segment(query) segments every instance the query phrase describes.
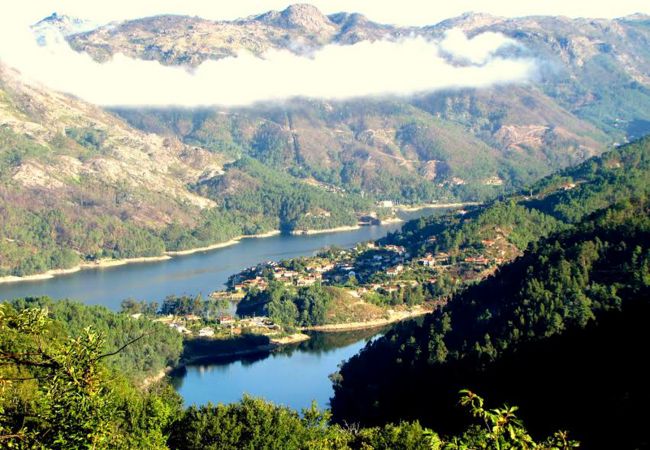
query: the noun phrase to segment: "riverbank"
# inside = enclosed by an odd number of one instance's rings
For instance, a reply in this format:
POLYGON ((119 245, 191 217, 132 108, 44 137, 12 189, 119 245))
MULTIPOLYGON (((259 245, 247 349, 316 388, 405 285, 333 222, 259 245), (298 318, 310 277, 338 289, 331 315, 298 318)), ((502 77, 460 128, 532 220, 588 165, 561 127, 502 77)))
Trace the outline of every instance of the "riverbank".
POLYGON ((405 222, 405 220, 401 218, 397 217, 393 217, 386 219, 382 219, 380 222, 381 225, 386 225, 390 224, 399 223, 405 222))
POLYGON ((197 338, 185 339, 183 344, 184 346, 183 355, 179 364, 174 370, 186 365, 212 361, 210 360, 232 358, 269 352, 283 346, 296 344, 311 339, 308 335, 301 333, 295 333, 279 337, 262 335, 240 335, 225 339, 205 338, 197 338))
POLYGON ((292 230, 290 234, 299 236, 302 235, 313 235, 320 234, 341 232, 350 231, 354 231, 360 229, 362 225, 356 224, 358 225, 353 225, 336 227, 327 229, 315 230, 292 230))
POLYGON ((269 341, 277 346, 291 345, 302 342, 310 339, 310 336, 303 333, 296 333, 281 337, 271 337, 269 341))
POLYGON ((237 244, 243 239, 262 238, 267 238, 281 234, 281 230, 273 230, 268 232, 251 235, 241 235, 227 241, 206 246, 186 250, 174 251, 168 251, 164 253, 169 256, 182 256, 224 248, 237 244))
POLYGON ((368 329, 380 327, 408 319, 424 315, 433 311, 429 308, 426 308, 421 306, 417 306, 408 311, 389 311, 387 318, 377 319, 370 321, 320 325, 300 328, 303 331, 336 332, 350 331, 368 329))
POLYGON ((406 212, 413 212, 418 211, 424 209, 436 209, 457 208, 461 208, 467 206, 477 206, 482 203, 476 202, 458 202, 456 203, 433 203, 418 205, 400 205, 394 206, 394 210, 395 209, 406 212))
POLYGON ((82 270, 110 268, 129 264, 140 263, 158 262, 171 259, 170 255, 160 255, 160 256, 119 259, 105 259, 91 262, 83 263, 67 269, 54 269, 38 274, 23 276, 8 276, 0 277, 0 284, 21 282, 46 280, 58 276, 76 273, 82 270))
MULTIPOLYGON (((97 261, 83 263, 68 269, 53 269, 42 273, 24 276, 6 276, 0 277, 0 284, 31 282, 47 280, 59 276, 72 274, 83 270, 96 269, 102 269, 136 263, 147 263, 165 261, 177 256, 182 256, 224 248, 240 243, 244 239, 265 238, 280 235, 280 230, 272 230, 268 232, 251 235, 244 235, 236 237, 228 241, 192 249, 176 251, 168 251, 158 256, 121 259, 105 259, 97 261)), ((296 230, 291 234, 298 235, 311 235, 353 231, 361 229, 361 224, 318 230, 296 230)), ((415 211, 427 208, 451 208, 472 205, 477 203, 449 203, 447 204, 430 204, 418 206, 395 207, 404 211, 415 211)), ((402 222, 401 218, 395 217, 380 221, 382 226, 402 222)))
MULTIPOLYGON (((281 234, 281 230, 272 230, 268 232, 251 235, 242 235, 227 241, 207 246, 178 251, 167 251, 162 255, 158 256, 117 259, 104 259, 96 261, 79 264, 71 268, 65 269, 54 269, 41 273, 23 276, 14 276, 12 275, 0 277, 0 284, 41 281, 51 279, 55 277, 72 274, 84 270, 101 269, 126 265, 128 264, 158 262, 168 260, 178 256, 184 256, 224 248, 238 244, 244 239, 258 239, 276 236, 281 234)), ((295 235, 304 235, 350 231, 355 230, 360 228, 360 226, 353 226, 319 230, 305 230, 295 235)))

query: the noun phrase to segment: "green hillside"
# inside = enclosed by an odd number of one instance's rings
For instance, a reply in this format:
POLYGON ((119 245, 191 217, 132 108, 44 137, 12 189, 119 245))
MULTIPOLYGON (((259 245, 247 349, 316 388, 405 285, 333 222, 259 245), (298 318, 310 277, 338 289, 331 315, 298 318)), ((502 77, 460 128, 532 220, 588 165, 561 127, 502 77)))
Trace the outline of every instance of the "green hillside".
MULTIPOLYGON (((529 418, 547 417, 552 410, 560 410, 565 425, 580 440, 591 447, 611 448, 621 442, 621 448, 633 448, 643 442, 644 436, 636 426, 647 395, 640 381, 644 376, 637 355, 647 337, 638 323, 648 311, 650 223, 646 201, 642 199, 608 208, 572 228, 531 244, 522 256, 484 281, 456 295, 443 307, 419 323, 404 324, 369 346, 343 366, 338 376, 332 406, 336 420, 375 423, 401 418, 418 419, 437 429, 454 430, 463 422, 454 407, 452 392, 465 386, 489 391, 501 399, 514 398, 530 408, 529 418), (607 416, 611 407, 616 409, 616 416, 607 416), (612 352, 602 360, 605 347, 612 352), (608 343, 602 348, 594 347, 601 343, 608 343)), ((535 430, 540 433, 558 424, 560 420, 547 422, 535 430)))

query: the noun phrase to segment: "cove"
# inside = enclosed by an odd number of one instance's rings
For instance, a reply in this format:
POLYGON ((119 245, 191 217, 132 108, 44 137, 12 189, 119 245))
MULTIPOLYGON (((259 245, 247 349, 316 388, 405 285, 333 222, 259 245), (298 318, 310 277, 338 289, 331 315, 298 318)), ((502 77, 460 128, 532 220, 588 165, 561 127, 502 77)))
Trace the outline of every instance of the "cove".
POLYGON ((171 373, 172 383, 183 398, 186 406, 196 405, 238 402, 245 394, 260 397, 277 404, 288 406, 299 411, 310 406, 314 400, 320 408, 327 408, 333 393, 332 382, 328 376, 337 371, 339 364, 359 352, 367 342, 380 336, 387 328, 332 333, 310 333, 311 339, 296 345, 245 357, 206 361, 185 366, 171 373))

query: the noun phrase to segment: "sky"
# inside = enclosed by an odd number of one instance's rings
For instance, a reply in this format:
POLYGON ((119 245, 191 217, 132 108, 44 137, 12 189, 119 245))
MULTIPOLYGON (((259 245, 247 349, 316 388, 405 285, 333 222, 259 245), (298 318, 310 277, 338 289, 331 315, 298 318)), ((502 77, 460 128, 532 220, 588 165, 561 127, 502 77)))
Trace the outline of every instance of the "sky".
MULTIPOLYGON (((591 17, 614 18, 636 13, 650 13, 650 0, 618 0, 614 1, 596 0, 426 0, 313 0, 302 3, 311 3, 327 14, 343 11, 363 13, 375 21, 405 25, 421 25, 430 24, 471 11, 510 17, 528 15, 563 15, 571 17, 591 17)), ((24 0, 20 2, 11 2, 11 9, 7 15, 29 17, 34 21, 55 11, 101 22, 105 22, 165 13, 197 15, 209 19, 231 19, 256 14, 274 9, 283 9, 294 2, 282 0, 113 0, 106 2, 83 0, 24 0)))
MULTIPOLYGON (((408 37, 398 41, 363 42, 350 46, 328 45, 307 56, 299 56, 284 50, 270 50, 261 58, 245 53, 217 61, 207 61, 191 72, 183 68, 162 66, 158 62, 135 60, 119 54, 104 64, 96 63, 87 55, 73 51, 64 40, 52 37, 46 47, 37 46, 28 26, 55 11, 100 23, 167 13, 195 15, 210 19, 234 19, 288 6, 291 2, 276 0, 257 1, 155 0, 113 0, 109 2, 93 2, 86 0, 27 0, 5 9, 0 16, 0 61, 21 71, 26 77, 56 90, 73 94, 92 103, 107 106, 247 106, 257 102, 282 101, 296 96, 340 100, 359 97, 406 96, 456 88, 481 88, 494 85, 531 82, 535 79, 540 61, 519 57, 503 57, 500 50, 520 44, 497 33, 484 33, 469 39, 459 30, 453 30, 437 42, 408 37)), ((412 25, 432 24, 467 11, 483 12, 505 16, 539 14, 602 17, 617 17, 637 12, 650 13, 650 1, 620 0, 615 2, 572 0, 516 1, 494 0, 486 1, 458 0, 454 2, 425 0, 318 0, 310 2, 326 13, 343 11, 360 12, 378 22, 412 25)))

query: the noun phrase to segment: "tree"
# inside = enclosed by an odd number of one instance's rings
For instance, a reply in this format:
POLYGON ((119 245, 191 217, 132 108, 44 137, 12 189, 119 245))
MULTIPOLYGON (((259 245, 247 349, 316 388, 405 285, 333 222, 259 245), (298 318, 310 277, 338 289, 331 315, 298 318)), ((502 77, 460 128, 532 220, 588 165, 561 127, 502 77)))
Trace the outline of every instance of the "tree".
POLYGON ((78 337, 70 337, 59 342, 46 339, 52 333, 46 310, 32 309, 17 311, 3 303, 0 307, 0 361, 2 365, 1 390, 2 417, 0 423, 0 438, 9 447, 66 449, 71 448, 109 448, 116 437, 117 411, 109 390, 103 380, 105 373, 100 361, 110 355, 102 354, 103 338, 88 328, 78 337), (25 388, 15 383, 28 383, 36 402, 32 408, 6 408, 15 403, 6 398, 25 388))

